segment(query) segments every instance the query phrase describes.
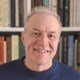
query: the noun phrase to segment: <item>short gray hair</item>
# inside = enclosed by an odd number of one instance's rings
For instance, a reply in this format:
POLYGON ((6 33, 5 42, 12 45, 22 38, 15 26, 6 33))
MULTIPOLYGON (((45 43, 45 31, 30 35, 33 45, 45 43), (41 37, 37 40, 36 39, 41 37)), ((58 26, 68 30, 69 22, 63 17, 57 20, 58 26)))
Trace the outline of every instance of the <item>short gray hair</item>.
POLYGON ((55 12, 51 10, 51 9, 44 6, 37 6, 39 7, 34 7, 31 11, 31 13, 27 15, 26 21, 25 24, 27 23, 28 19, 32 16, 37 13, 44 13, 50 15, 55 16, 59 22, 61 27, 62 27, 62 26, 59 15, 55 12))

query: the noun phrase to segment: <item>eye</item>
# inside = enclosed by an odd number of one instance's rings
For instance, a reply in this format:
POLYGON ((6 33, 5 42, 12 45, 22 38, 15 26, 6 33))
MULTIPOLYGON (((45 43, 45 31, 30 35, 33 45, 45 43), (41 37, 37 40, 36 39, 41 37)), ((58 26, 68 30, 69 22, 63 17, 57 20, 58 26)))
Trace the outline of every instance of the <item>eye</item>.
POLYGON ((53 34, 48 34, 48 38, 51 39, 55 39, 55 35, 53 34))
POLYGON ((40 33, 38 32, 34 32, 33 31, 32 36, 36 37, 40 35, 40 33))

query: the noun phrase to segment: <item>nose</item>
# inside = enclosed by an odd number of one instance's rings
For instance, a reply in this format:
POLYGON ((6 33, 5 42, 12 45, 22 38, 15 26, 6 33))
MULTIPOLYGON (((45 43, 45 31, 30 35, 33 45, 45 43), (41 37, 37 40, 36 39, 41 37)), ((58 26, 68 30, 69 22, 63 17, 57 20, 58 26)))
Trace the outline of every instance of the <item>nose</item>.
POLYGON ((38 44, 40 45, 44 45, 42 46, 47 45, 48 45, 48 38, 46 34, 42 35, 38 38, 38 44))

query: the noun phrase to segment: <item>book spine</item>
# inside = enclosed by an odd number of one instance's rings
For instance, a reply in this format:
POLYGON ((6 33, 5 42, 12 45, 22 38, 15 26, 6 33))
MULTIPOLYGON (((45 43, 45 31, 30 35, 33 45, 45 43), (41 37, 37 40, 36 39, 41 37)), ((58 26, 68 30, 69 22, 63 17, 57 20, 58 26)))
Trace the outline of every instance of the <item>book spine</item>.
POLYGON ((25 51, 24 46, 22 42, 21 37, 19 37, 19 58, 23 58, 21 57, 25 56, 25 51))
POLYGON ((49 0, 43 0, 43 6, 49 7, 49 0))
POLYGON ((0 64, 3 64, 4 62, 4 37, 2 36, 0 36, 0 64))
POLYGON ((74 26, 73 22, 74 24, 74 1, 72 0, 70 0, 70 27, 73 27, 74 26))
POLYGON ((5 0, 1 0, 2 2, 2 27, 6 26, 5 25, 5 0))
POLYGON ((13 59, 11 59, 12 57, 11 53, 12 54, 11 52, 13 51, 11 51, 12 47, 11 48, 12 43, 11 40, 11 36, 7 36, 6 39, 6 43, 7 53, 6 58, 7 62, 9 62, 13 59))
POLYGON ((73 35, 69 35, 68 38, 68 65, 72 67, 73 67, 74 53, 73 55, 74 51, 73 53, 74 47, 74 36, 73 35))
POLYGON ((19 59, 19 36, 17 35, 12 35, 11 39, 12 37, 12 60, 19 59))
POLYGON ((34 0, 34 6, 39 6, 43 5, 43 1, 41 0, 34 0))
POLYGON ((70 16, 70 0, 64 0, 64 13, 63 18, 64 22, 63 20, 63 26, 65 27, 69 27, 70 25, 69 21, 70 23, 70 18, 69 20, 70 16))
POLYGON ((10 27, 10 0, 5 0, 5 27, 10 27))
POLYGON ((51 8, 53 12, 57 13, 57 0, 52 0, 51 4, 51 8))
POLYGON ((77 41, 78 39, 78 45, 77 46, 78 48, 77 51, 78 49, 77 53, 78 57, 77 58, 77 62, 80 67, 80 32, 78 35, 77 41))
POLYGON ((19 27, 19 0, 15 0, 15 20, 16 18, 15 25, 17 27, 19 27))
POLYGON ((77 69, 77 43, 78 45, 77 39, 75 39, 74 44, 74 67, 76 71, 77 69))
POLYGON ((6 63, 7 62, 6 57, 7 53, 6 52, 6 41, 4 41, 4 63, 6 63))
POLYGON ((62 47, 63 49, 62 45, 63 47, 62 43, 63 37, 61 35, 59 45, 59 61, 62 62, 62 53, 63 55, 62 50, 63 50, 62 47))
POLYGON ((11 27, 15 27, 15 0, 10 0, 10 2, 11 10, 10 8, 11 14, 11 27))
POLYGON ((52 0, 49 0, 49 7, 51 10, 52 5, 51 7, 52 0))
POLYGON ((0 0, 0 27, 2 27, 2 1, 0 0))
POLYGON ((35 8, 34 7, 34 0, 31 0, 31 9, 35 8))
POLYGON ((24 6, 23 2, 24 4, 23 0, 19 0, 19 26, 22 27, 24 26, 24 7, 23 4, 24 6))
POLYGON ((27 0, 27 14, 28 16, 31 12, 31 0, 27 0))
POLYGON ((24 0, 24 24, 25 24, 27 16, 31 13, 31 0, 24 0))
POLYGON ((68 64, 68 35, 67 34, 63 34, 63 56, 62 60, 64 64, 68 64))
POLYGON ((57 2, 58 6, 56 7, 58 7, 57 11, 60 17, 60 19, 63 27, 63 16, 64 10, 63 12, 64 8, 63 10, 63 3, 64 5, 63 1, 65 0, 58 0, 57 2))
POLYGON ((77 25, 77 11, 78 13, 77 8, 77 0, 73 0, 74 2, 74 13, 73 11, 74 15, 73 18, 74 16, 74 21, 73 24, 74 22, 73 26, 76 27, 77 25))

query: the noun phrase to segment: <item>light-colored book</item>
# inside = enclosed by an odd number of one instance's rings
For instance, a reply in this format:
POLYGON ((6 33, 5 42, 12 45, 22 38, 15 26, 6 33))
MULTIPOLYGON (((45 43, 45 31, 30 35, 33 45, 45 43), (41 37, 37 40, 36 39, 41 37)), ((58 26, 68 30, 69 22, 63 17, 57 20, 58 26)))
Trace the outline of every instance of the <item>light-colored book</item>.
POLYGON ((73 53, 74 47, 74 35, 69 35, 68 38, 68 65, 72 67, 73 67, 74 53, 73 55, 74 51, 73 53))
POLYGON ((43 0, 43 6, 49 7, 49 0, 43 0))
POLYGON ((0 0, 0 28, 2 25, 2 1, 0 0))
POLYGON ((18 59, 19 57, 19 35, 14 35, 10 36, 12 37, 12 60, 18 59))
POLYGON ((75 39, 74 48, 74 67, 76 71, 77 69, 77 39, 75 39))
POLYGON ((74 0, 70 0, 70 27, 73 27, 74 26, 73 22, 74 24, 74 0))
POLYGON ((51 8, 53 12, 57 13, 57 0, 52 0, 51 3, 51 8))
POLYGON ((6 51, 6 41, 4 41, 4 63, 6 63, 7 62, 6 57, 7 52, 6 51))
POLYGON ((6 27, 10 27, 10 0, 5 0, 5 15, 4 13, 5 17, 5 22, 4 26, 6 27))
POLYGON ((0 26, 4 27, 5 25, 5 0, 1 0, 2 2, 2 12, 1 10, 2 14, 2 25, 0 26))
POLYGON ((15 26, 18 27, 19 27, 19 0, 15 0, 15 26))
POLYGON ((26 20, 27 16, 31 13, 31 0, 24 0, 24 25, 26 20))

